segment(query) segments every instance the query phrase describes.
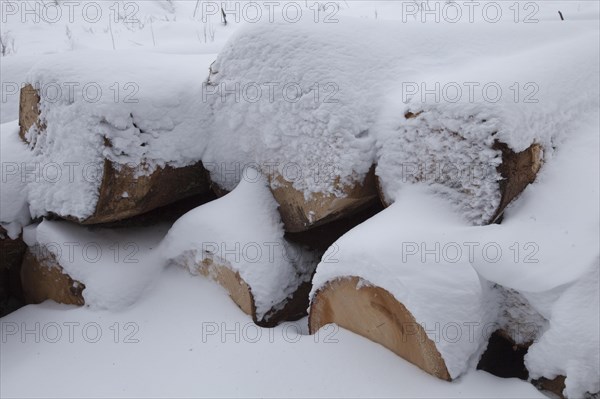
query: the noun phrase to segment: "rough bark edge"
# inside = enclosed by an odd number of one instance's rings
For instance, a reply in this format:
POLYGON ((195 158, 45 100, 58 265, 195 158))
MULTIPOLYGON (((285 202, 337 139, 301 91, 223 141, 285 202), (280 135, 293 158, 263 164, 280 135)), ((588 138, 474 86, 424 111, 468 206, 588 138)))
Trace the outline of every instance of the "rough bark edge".
POLYGON ((85 303, 82 293, 85 288, 84 284, 78 281, 74 280, 68 275, 64 273, 63 269, 59 264, 55 256, 42 246, 38 245, 27 249, 25 253, 21 270, 21 278, 25 300, 29 304, 38 304, 50 299, 58 303, 83 306, 85 303))
POLYGON ((422 327, 404 305, 396 300, 392 294, 380 287, 364 284, 361 278, 353 276, 348 276, 328 283, 317 291, 312 301, 309 312, 309 327, 311 335, 327 324, 334 323, 340 326, 380 344, 430 374, 450 382, 451 378, 444 361, 433 341, 429 339, 422 327), (411 331, 407 332, 407 327, 411 327, 411 331))
POLYGON ((502 163, 496 168, 504 180, 499 181, 501 196, 501 201, 494 215, 487 224, 495 223, 502 215, 507 206, 521 194, 529 184, 533 183, 542 165, 542 157, 543 151, 541 145, 537 144, 533 144, 524 151, 517 153, 510 149, 506 144, 496 141, 492 147, 493 149, 502 151, 502 163))
POLYGON ((134 217, 192 196, 209 192, 210 184, 208 173, 201 162, 180 168, 175 168, 168 165, 162 168, 160 167, 150 174, 136 177, 137 169, 125 166, 119 168, 109 161, 105 160, 103 177, 99 191, 99 195, 94 214, 80 223, 87 225, 109 223, 134 217), (122 197, 125 191, 128 195, 127 199, 122 197))

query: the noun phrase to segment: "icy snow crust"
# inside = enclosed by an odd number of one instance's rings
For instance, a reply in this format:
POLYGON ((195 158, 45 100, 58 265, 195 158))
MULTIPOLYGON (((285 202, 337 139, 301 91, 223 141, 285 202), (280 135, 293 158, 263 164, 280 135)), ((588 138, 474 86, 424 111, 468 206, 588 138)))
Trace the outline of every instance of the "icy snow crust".
POLYGON ((48 212, 84 219, 92 215, 96 206, 105 158, 118 166, 132 167, 141 175, 151 174, 157 167, 171 166, 182 167, 198 162, 202 153, 206 134, 207 116, 201 100, 202 71, 207 71, 214 57, 209 55, 162 55, 143 52, 144 63, 140 63, 139 54, 131 53, 110 54, 96 53, 53 56, 34 66, 26 80, 41 90, 40 119, 48 126, 40 135, 33 126, 28 133, 35 155, 34 162, 44 165, 59 165, 59 176, 53 175, 29 186, 29 198, 32 216, 42 216, 48 212))
POLYGON ((256 179, 242 181, 234 191, 219 199, 190 211, 176 222, 161 245, 161 253, 164 258, 179 264, 187 265, 192 273, 196 273, 198 265, 205 259, 209 259, 238 273, 250 288, 255 302, 257 319, 261 319, 270 310, 284 304, 285 300, 291 296, 303 282, 309 281, 319 259, 312 252, 290 244, 284 238, 283 226, 277 208, 277 204, 268 188, 266 179, 255 169, 252 174, 256 179))

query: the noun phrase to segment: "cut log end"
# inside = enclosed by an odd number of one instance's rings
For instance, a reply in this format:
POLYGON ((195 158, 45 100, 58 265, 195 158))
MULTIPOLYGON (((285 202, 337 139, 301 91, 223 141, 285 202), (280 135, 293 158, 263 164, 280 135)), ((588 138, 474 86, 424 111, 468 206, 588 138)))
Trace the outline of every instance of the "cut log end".
POLYGON ((50 299, 58 303, 83 306, 85 302, 82 293, 85 288, 84 284, 74 280, 68 275, 63 273, 63 269, 59 264, 54 256, 48 250, 41 246, 37 246, 27 249, 24 257, 21 272, 21 278, 24 296, 27 303, 32 304, 38 304, 50 299))
POLYGON ((294 294, 283 303, 276 305, 261 318, 257 317, 255 302, 251 287, 241 278, 238 272, 235 272, 228 267, 214 262, 210 259, 204 259, 197 270, 200 274, 213 280, 220 284, 228 293, 230 297, 242 311, 252 317, 253 321, 258 325, 262 327, 273 327, 284 321, 293 321, 305 316, 308 305, 308 297, 311 287, 311 283, 305 283, 300 285, 294 294))
POLYGON ((250 288, 246 282, 242 279, 238 273, 225 266, 215 263, 210 259, 204 259, 197 270, 203 276, 208 277, 217 282, 224 288, 225 288, 231 298, 243 312, 251 316, 255 316, 255 305, 253 296, 250 288))
MULTIPOLYGON (((530 184, 534 182, 543 163, 543 150, 542 146, 538 144, 534 144, 522 152, 517 153, 511 150, 506 144, 496 141, 492 147, 493 149, 501 151, 502 155, 502 162, 496 169, 502 179, 498 181, 498 185, 500 197, 498 206, 494 212, 492 217, 487 220, 485 224, 491 224, 500 221, 507 206, 519 196, 525 189, 530 184)), ((376 177, 376 187, 380 200, 385 207, 389 207, 392 203, 386 195, 379 177, 376 177)))
POLYGON ((286 232, 294 233, 302 232, 351 215, 378 202, 378 196, 375 179, 373 167, 363 180, 353 185, 345 186, 341 191, 346 195, 339 197, 315 192, 307 202, 303 192, 294 188, 293 183, 285 180, 280 176, 270 177, 272 184, 272 193, 279 206, 280 213, 286 232))
POLYGON ((311 304, 309 316, 309 324, 311 335, 327 324, 333 323, 380 344, 427 372, 441 379, 449 381, 452 380, 445 363, 434 342, 428 338, 426 332, 404 305, 397 301, 391 293, 379 287, 361 284, 361 279, 357 277, 348 277, 330 282, 317 292, 311 304))
POLYGON ((39 131, 45 130, 39 118, 40 114, 39 105, 40 97, 36 89, 30 84, 29 84, 21 88, 20 94, 19 115, 19 135, 22 141, 29 143, 27 135, 32 126, 36 125, 39 131))

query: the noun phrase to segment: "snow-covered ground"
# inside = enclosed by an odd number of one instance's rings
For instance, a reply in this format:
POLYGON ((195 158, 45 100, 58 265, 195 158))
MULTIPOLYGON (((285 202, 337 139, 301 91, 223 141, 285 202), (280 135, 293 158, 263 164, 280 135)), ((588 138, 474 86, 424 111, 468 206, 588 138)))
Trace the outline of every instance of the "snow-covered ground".
POLYGON ((52 303, 26 307, 2 319, 3 331, 18 330, 15 335, 7 335, 2 345, 2 397, 325 397, 400 397, 543 398, 533 386, 520 380, 503 380, 481 371, 473 371, 453 383, 444 382, 421 371, 380 346, 342 329, 325 328, 316 336, 307 335, 306 319, 271 329, 263 329, 254 325, 251 319, 240 311, 220 286, 179 269, 167 269, 158 278, 155 286, 133 306, 121 312, 93 311, 87 308, 73 308, 52 303), (36 329, 35 322, 40 325, 39 344, 33 333, 21 339, 21 328, 36 329), (63 334, 57 339, 56 331, 63 334))
MULTIPOLYGON (((93 209, 97 181, 32 181, 26 165, 77 162, 80 167, 106 158, 116 162, 186 165, 196 161, 263 164, 291 161, 309 169, 313 163, 334 164, 342 178, 364 175, 375 161, 410 153, 411 148, 384 145, 398 130, 405 110, 430 112, 436 123, 449 126, 474 114, 491 118, 491 127, 518 152, 535 142, 546 146, 545 165, 537 180, 507 211, 502 225, 472 227, 430 189, 397 185, 394 162, 380 163, 378 172, 395 204, 339 240, 317 269, 314 291, 333 278, 351 273, 389 290, 423 322, 496 322, 497 304, 489 304, 488 281, 520 292, 538 318, 548 320, 525 360, 533 378, 567 375, 567 392, 572 398, 598 389, 598 279, 599 259, 598 25, 600 5, 594 1, 484 2, 478 5, 447 1, 299 2, 265 3, 161 0, 99 2, 1 1, 1 74, 0 152, 2 167, 0 222, 13 238, 35 217, 62 207, 64 214, 85 218, 93 209), (43 108, 54 127, 64 120, 66 128, 50 130, 32 153, 17 139, 20 86, 34 82, 76 90, 59 94, 64 106, 43 108), (407 100, 403 83, 494 81, 509 95, 536 99, 536 106, 517 101, 472 105, 420 101, 419 94, 407 100), (202 85, 214 60, 215 83, 226 84, 228 75, 243 82, 294 82, 310 92, 301 102, 233 101, 220 95, 204 98, 202 85), (505 255, 493 262, 486 256, 430 265, 420 246, 493 242, 505 255), (100 101, 82 100, 85 85, 103 88, 100 101), (100 133, 116 143, 109 155, 95 145, 100 133), (312 101, 315 85, 323 97, 333 93, 334 102, 312 101), (220 135, 203 130, 211 117, 220 135), (221 23, 220 4, 228 11, 228 25, 221 23), (553 86, 553 78, 563 70, 560 81, 572 84, 553 86), (101 120, 105 131, 88 130, 101 120), (254 60, 270 60, 269 69, 254 60)), ((0 397, 495 397, 535 398, 544 396, 524 380, 498 378, 472 367, 485 345, 485 335, 459 343, 441 342, 439 348, 456 380, 450 383, 433 378, 375 343, 332 325, 308 336, 307 318, 270 329, 260 328, 232 302, 222 287, 165 261, 201 242, 284 241, 277 221, 252 235, 273 217, 274 207, 254 189, 236 193, 248 202, 252 225, 235 226, 244 220, 231 211, 229 224, 217 204, 197 209, 173 226, 162 224, 144 228, 89 229, 65 222, 46 222, 25 228, 25 241, 61 248, 60 263, 73 278, 85 282, 86 307, 78 308, 50 303, 26 306, 0 320, 0 397), (205 229, 226 222, 218 232, 205 229)), ((297 188, 309 193, 325 189, 327 181, 296 181, 297 188)), ((211 175, 224 187, 233 189, 216 168, 211 175)), ((491 162, 496 155, 479 154, 491 162)))

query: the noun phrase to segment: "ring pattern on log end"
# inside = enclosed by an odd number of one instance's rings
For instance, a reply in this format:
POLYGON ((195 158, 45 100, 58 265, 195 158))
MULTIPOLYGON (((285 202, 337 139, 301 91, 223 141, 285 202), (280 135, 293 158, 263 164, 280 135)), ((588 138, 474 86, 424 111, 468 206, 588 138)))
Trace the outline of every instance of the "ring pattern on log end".
POLYGON ((382 288, 365 284, 359 277, 348 277, 330 282, 316 293, 312 301, 309 313, 309 324, 311 335, 327 324, 333 323, 380 344, 427 372, 441 379, 448 381, 452 380, 445 363, 434 342, 428 338, 425 331, 406 307, 395 299, 393 295, 382 288))

